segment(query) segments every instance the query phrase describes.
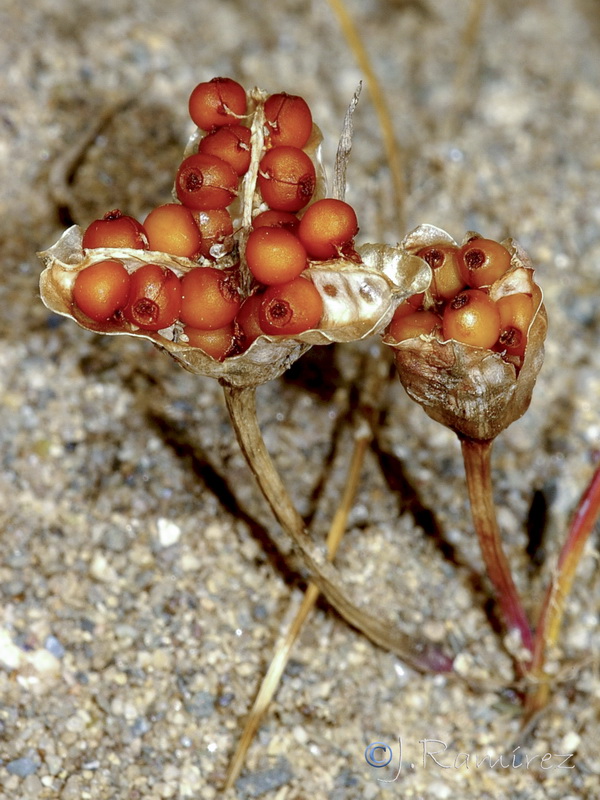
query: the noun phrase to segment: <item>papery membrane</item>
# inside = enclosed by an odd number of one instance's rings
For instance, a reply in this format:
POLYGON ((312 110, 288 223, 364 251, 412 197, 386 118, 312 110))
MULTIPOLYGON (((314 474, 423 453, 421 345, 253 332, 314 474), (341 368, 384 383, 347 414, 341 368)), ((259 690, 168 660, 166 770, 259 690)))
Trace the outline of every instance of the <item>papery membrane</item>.
MULTIPOLYGON (((243 353, 217 361, 198 348, 190 346, 181 335, 183 326, 178 322, 166 329, 156 332, 141 329, 119 315, 106 322, 96 322, 86 317, 73 302, 72 293, 77 274, 90 265, 107 259, 121 261, 130 274, 141 266, 152 263, 168 268, 180 277, 190 270, 206 268, 227 269, 236 267, 242 298, 251 293, 254 281, 245 261, 245 245, 255 214, 267 207, 262 200, 256 184, 264 151, 264 103, 268 95, 256 87, 248 93, 248 118, 251 135, 251 160, 249 170, 241 181, 235 201, 228 207, 236 233, 233 250, 215 260, 201 259, 194 261, 158 252, 121 248, 82 249, 82 231, 75 225, 64 233, 56 244, 39 255, 45 267, 40 282, 42 300, 52 311, 69 317, 88 330, 111 335, 132 335, 149 340, 169 353, 187 369, 195 373, 213 377, 233 386, 250 386, 257 385, 280 375, 311 346, 361 339, 381 330, 388 324, 398 303, 412 294, 425 290, 430 280, 430 268, 424 261, 398 247, 379 245, 365 245, 358 249, 360 261, 343 258, 311 263, 302 275, 313 282, 322 298, 324 311, 318 328, 292 337, 260 335, 243 353)), ((322 134, 314 124, 311 136, 303 150, 312 160, 316 173, 315 191, 308 206, 326 195, 326 180, 320 154, 322 134)), ((199 141, 206 134, 196 129, 189 140, 183 157, 197 151, 199 141)), ((348 159, 347 149, 339 158, 348 159)))
MULTIPOLYGON (((531 294, 537 304, 527 335, 527 343, 524 359, 508 358, 501 353, 451 340, 441 341, 433 335, 424 335, 397 343, 387 339, 383 340, 394 348, 397 368, 400 379, 409 396, 421 405, 429 416, 465 437, 481 440, 490 440, 525 413, 530 403, 533 388, 543 361, 547 319, 541 291, 534 282, 529 260, 523 250, 510 238, 501 243, 511 252, 511 269, 490 287, 489 294, 494 299, 520 292, 531 294)), ((444 231, 431 225, 423 225, 408 234, 401 246, 413 254, 430 245, 456 245, 454 239, 444 231)), ((464 241, 480 235, 470 231, 464 241)))
MULTIPOLYGON (((122 318, 97 323, 84 315, 73 302, 72 292, 77 274, 91 264, 108 259, 120 260, 130 273, 143 265, 151 263, 166 267, 181 276, 190 270, 205 267, 187 259, 156 252, 124 248, 102 248, 84 251, 81 246, 82 232, 78 226, 71 226, 54 246, 39 254, 45 267, 40 280, 41 297, 46 306, 56 313, 69 317, 88 330, 111 335, 134 335, 151 341, 168 352, 189 371, 219 379, 236 386, 256 385, 279 376, 312 345, 320 345, 361 339, 381 330, 387 325, 398 303, 416 291, 423 291, 429 283, 430 271, 424 261, 403 252, 399 248, 382 245, 365 245, 365 264, 343 259, 315 263, 304 273, 316 286, 323 300, 324 312, 319 329, 307 331, 292 337, 262 335, 243 353, 218 362, 199 349, 179 340, 177 324, 159 332, 142 330, 122 318)), ((217 263, 207 262, 206 266, 222 268, 230 265, 226 261, 217 263)))

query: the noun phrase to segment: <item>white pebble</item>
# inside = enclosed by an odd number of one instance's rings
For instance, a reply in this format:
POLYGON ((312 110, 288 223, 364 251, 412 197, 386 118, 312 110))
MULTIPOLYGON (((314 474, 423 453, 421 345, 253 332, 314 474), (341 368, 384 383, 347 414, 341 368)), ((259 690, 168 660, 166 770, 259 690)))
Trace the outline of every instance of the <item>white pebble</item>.
POLYGON ((18 646, 14 644, 8 631, 4 629, 0 629, 0 663, 6 668, 10 670, 14 670, 18 668, 24 656, 23 652, 18 646))
POLYGON ((66 720, 65 728, 69 731, 74 733, 78 733, 82 732, 85 728, 87 723, 86 717, 90 717, 84 712, 78 712, 66 720))
POLYGON ((193 798, 197 797, 197 793, 200 783, 201 773, 197 766, 187 764, 182 768, 181 775, 181 780, 179 788, 180 794, 182 798, 193 798))
POLYGON ((580 745, 581 739, 580 735, 574 731, 570 731, 562 738, 561 745, 561 750, 567 753, 575 753, 580 745))
POLYGON ((459 653, 454 660, 453 667, 456 672, 460 675, 468 675, 472 669, 473 665, 473 661, 472 657, 468 654, 464 653, 459 653))
POLYGON ((56 657, 46 650, 40 649, 28 654, 28 660, 34 669, 39 673, 53 674, 60 671, 60 662, 56 657))
POLYGON ((171 521, 164 518, 159 518, 157 521, 157 526, 159 542, 162 547, 168 547, 178 542, 181 536, 181 528, 176 524, 171 521))
POLYGON ((202 566, 202 562, 195 554, 187 553, 182 556, 181 561, 181 567, 184 572, 191 572, 196 571, 202 566))
POLYGON ((300 725, 296 725, 293 729, 293 735, 295 740, 301 745, 305 745, 308 740, 308 735, 306 729, 300 725))
POLYGON ((115 572, 104 555, 98 552, 94 556, 91 562, 89 571, 91 576, 97 581, 107 583, 112 582, 116 582, 117 576, 115 572))

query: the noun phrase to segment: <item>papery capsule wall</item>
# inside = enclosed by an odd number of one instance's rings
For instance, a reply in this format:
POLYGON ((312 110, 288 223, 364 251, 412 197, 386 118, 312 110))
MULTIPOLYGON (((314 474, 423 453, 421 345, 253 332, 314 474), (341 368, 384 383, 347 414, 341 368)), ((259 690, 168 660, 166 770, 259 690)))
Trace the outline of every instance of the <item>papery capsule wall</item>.
MULTIPOLYGON (((145 264, 157 264, 170 270, 180 277, 193 270, 208 268, 235 270, 242 299, 253 291, 253 279, 245 261, 245 246, 254 216, 266 208, 257 185, 260 169, 260 160, 265 151, 264 132, 264 105, 267 95, 258 88, 248 92, 249 123, 251 130, 251 164, 243 178, 236 198, 229 208, 234 224, 233 249, 212 261, 202 257, 192 260, 159 252, 121 248, 82 249, 82 232, 76 225, 66 231, 57 243, 39 255, 45 267, 40 283, 42 300, 52 311, 69 317, 88 330, 114 335, 133 335, 150 340, 166 351, 191 372, 216 378, 234 386, 249 386, 261 384, 280 375, 312 345, 358 340, 380 331, 389 321, 398 303, 408 295, 424 290, 430 282, 430 270, 423 261, 399 248, 375 244, 357 248, 352 258, 343 256, 325 261, 310 260, 302 276, 314 284, 322 300, 323 313, 318 327, 292 336, 261 335, 238 355, 234 353, 221 361, 216 360, 199 348, 188 344, 180 321, 157 332, 138 328, 118 313, 107 322, 95 322, 86 317, 74 303, 72 293, 77 273, 104 258, 120 260, 130 274, 145 264)), ((321 132, 315 124, 304 150, 315 166, 316 182, 315 191, 307 207, 326 194, 326 178, 320 155, 321 132)), ((183 157, 193 154, 204 134, 197 130, 189 140, 183 157)))
MULTIPOLYGON (((481 440, 490 440, 523 415, 529 406, 534 385, 543 361, 547 322, 541 291, 534 281, 534 272, 525 253, 513 240, 505 240, 504 244, 511 254, 511 268, 488 289, 492 299, 520 292, 530 294, 537 300, 534 314, 527 333, 527 344, 523 360, 506 358, 502 353, 452 340, 442 341, 434 335, 421 336, 398 342, 385 338, 386 343, 393 347, 399 378, 410 397, 421 405, 430 417, 465 437, 481 440)), ((416 229, 405 238, 403 245, 412 254, 427 246, 456 244, 450 235, 429 224, 416 229)), ((471 239, 474 234, 468 233, 465 240, 471 239)))

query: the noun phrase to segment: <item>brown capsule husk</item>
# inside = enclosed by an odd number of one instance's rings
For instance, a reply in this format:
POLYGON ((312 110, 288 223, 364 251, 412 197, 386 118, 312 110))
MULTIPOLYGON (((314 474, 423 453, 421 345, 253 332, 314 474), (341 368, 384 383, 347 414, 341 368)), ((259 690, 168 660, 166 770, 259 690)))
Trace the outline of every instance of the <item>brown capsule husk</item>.
MULTIPOLYGON (((508 239, 501 243, 511 252, 511 268, 488 289, 492 299, 520 292, 530 293, 538 304, 528 330, 524 359, 508 357, 502 353, 468 345, 453 340, 441 341, 433 335, 421 336, 397 343, 385 338, 385 342, 394 348, 396 365, 401 382, 411 398, 420 404, 430 417, 453 430, 460 436, 476 440, 491 440, 524 414, 529 406, 534 385, 543 362, 547 320, 541 291, 534 281, 534 273, 528 257, 515 241, 508 239)), ((401 245, 412 254, 427 246, 457 244, 446 232, 430 225, 423 225, 410 232, 401 245)), ((480 236, 476 233, 468 232, 464 241, 480 236)))
POLYGON ((40 292, 44 304, 55 313, 71 318, 85 329, 111 335, 132 335, 147 339, 166 351, 191 372, 216 378, 234 386, 249 386, 261 384, 280 375, 311 346, 358 340, 380 331, 388 324, 398 303, 406 297, 427 287, 429 280, 429 269, 422 260, 404 253, 398 248, 381 245, 366 245, 362 264, 343 259, 314 263, 304 273, 317 287, 324 303, 324 311, 319 328, 290 337, 261 335, 244 353, 218 362, 199 349, 186 344, 179 336, 181 326, 177 324, 159 332, 142 330, 122 318, 97 323, 84 315, 73 302, 72 291, 77 274, 91 264, 108 259, 118 259, 131 273, 144 264, 153 263, 169 268, 180 276, 192 269, 205 268, 188 260, 157 252, 131 249, 103 248, 85 251, 81 247, 82 232, 78 226, 71 226, 56 244, 38 255, 45 266, 40 279, 40 292))
MULTIPOLYGON (((398 303, 412 294, 426 290, 432 273, 424 261, 398 247, 367 245, 359 248, 360 262, 344 258, 311 263, 303 275, 315 284, 323 300, 324 312, 318 329, 307 331, 292 337, 262 335, 242 353, 219 362, 202 351, 185 343, 180 323, 158 332, 142 330, 120 317, 101 323, 88 319, 73 302, 72 291, 77 274, 91 264, 108 259, 120 260, 130 273, 147 263, 160 264, 181 276, 190 270, 207 267, 228 269, 239 261, 240 294, 244 297, 251 291, 252 279, 245 263, 245 243, 254 215, 266 207, 257 188, 259 164, 264 151, 264 103, 268 95, 254 88, 248 95, 249 121, 251 132, 251 165, 243 179, 238 198, 230 207, 236 232, 236 248, 213 261, 202 259, 195 261, 158 252, 121 248, 81 249, 82 233, 78 225, 69 228, 51 248, 38 254, 45 267, 40 280, 41 297, 46 306, 54 312, 71 318, 85 329, 112 335, 132 335, 149 340, 167 352, 191 372, 212 377, 235 387, 257 386, 280 375, 311 346, 362 339, 383 329, 389 322, 398 303)), ((311 137, 305 149, 315 164, 317 184, 311 203, 326 195, 326 179, 320 156, 321 132, 314 125, 311 137)), ((184 157, 195 151, 203 133, 196 131, 190 139, 184 157)))

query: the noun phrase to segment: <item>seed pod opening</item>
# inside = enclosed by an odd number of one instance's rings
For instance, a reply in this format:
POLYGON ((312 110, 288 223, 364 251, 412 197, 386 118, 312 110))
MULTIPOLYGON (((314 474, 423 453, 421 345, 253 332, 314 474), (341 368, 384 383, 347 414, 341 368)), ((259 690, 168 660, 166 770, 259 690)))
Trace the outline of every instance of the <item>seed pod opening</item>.
MULTIPOLYGON (((269 207, 260 190, 260 164, 266 153, 275 152, 265 140, 265 105, 268 95, 257 88, 247 93, 246 115, 240 124, 249 128, 250 165, 232 191, 233 201, 221 212, 230 221, 232 230, 207 257, 200 251, 191 258, 157 251, 120 247, 82 248, 82 231, 76 225, 66 231, 57 243, 39 255, 45 267, 40 282, 42 300, 52 311, 69 317, 88 330, 114 335, 132 335, 147 339, 166 351, 188 370, 240 387, 257 385, 280 375, 312 345, 361 339, 381 330, 389 321, 398 303, 408 295, 426 290, 430 279, 430 269, 422 260, 396 247, 368 245, 354 249, 350 243, 329 259, 309 257, 300 277, 314 285, 322 304, 322 316, 315 325, 313 317, 307 317, 309 328, 298 332, 275 334, 271 331, 247 337, 243 324, 234 319, 234 344, 223 357, 214 358, 199 345, 202 337, 186 335, 185 327, 210 327, 198 311, 202 304, 188 294, 194 286, 206 283, 202 280, 184 280, 190 272, 204 269, 219 270, 235 276, 235 291, 240 298, 231 304, 242 309, 245 300, 266 290, 249 269, 245 254, 254 219, 269 207), (125 307, 92 319, 84 313, 75 300, 72 290, 78 275, 92 265, 105 260, 118 260, 133 281, 137 272, 153 264, 157 270, 167 270, 182 286, 181 304, 178 318, 164 316, 164 326, 157 329, 158 322, 145 322, 125 307)), ((326 177, 320 156, 321 132, 313 123, 310 134, 301 151, 314 169, 316 185, 306 209, 327 195, 326 177)), ((198 129, 190 139, 183 156, 185 163, 191 158, 199 162, 198 145, 209 133, 198 129)), ((209 325, 231 324, 229 318, 214 318, 209 325)), ((199 219, 204 212, 196 209, 192 212, 199 219)), ((174 189, 174 201, 180 201, 174 189)))
MULTIPOLYGON (((409 396, 421 405, 429 416, 464 437, 480 440, 490 440, 523 415, 529 406, 534 385, 543 361, 547 321, 541 290, 534 280, 534 272, 528 257, 514 240, 508 239, 501 243, 510 253, 510 267, 484 291, 496 305, 498 300, 518 294, 525 294, 532 298, 532 316, 526 331, 526 342, 521 355, 512 353, 500 334, 497 344, 492 348, 471 345, 451 338, 444 339, 437 328, 433 333, 395 342, 388 334, 383 340, 394 349, 398 375, 409 396)), ((416 253, 429 246, 460 247, 448 234, 430 225, 423 225, 408 234, 401 245, 410 253, 416 253)), ((482 236, 471 232, 465 236, 464 244, 482 236)), ((430 307, 440 310, 435 300, 430 300, 430 307)))

